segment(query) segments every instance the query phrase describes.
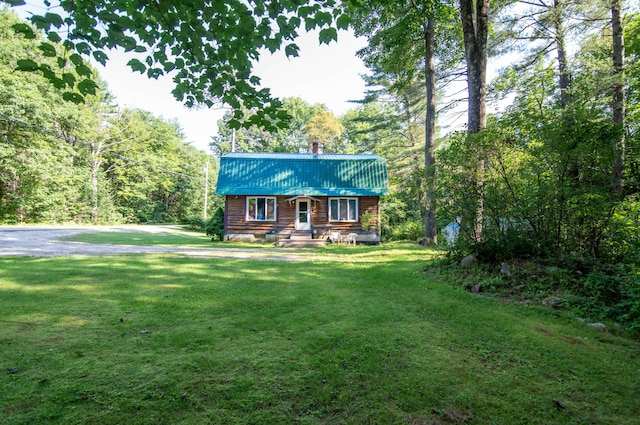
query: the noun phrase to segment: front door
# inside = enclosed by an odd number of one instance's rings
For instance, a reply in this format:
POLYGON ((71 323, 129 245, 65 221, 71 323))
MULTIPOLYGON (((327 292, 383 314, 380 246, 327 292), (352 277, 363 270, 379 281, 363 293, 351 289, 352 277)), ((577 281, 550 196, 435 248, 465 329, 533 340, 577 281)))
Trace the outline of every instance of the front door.
POLYGON ((296 230, 311 230, 311 215, 310 200, 302 198, 296 200, 296 215, 295 226, 296 230))

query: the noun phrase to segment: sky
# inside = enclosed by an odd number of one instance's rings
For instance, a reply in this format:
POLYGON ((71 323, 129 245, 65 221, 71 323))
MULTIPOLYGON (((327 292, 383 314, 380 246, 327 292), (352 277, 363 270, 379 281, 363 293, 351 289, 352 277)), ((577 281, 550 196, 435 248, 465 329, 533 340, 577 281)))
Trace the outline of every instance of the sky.
MULTIPOLYGON (((287 59, 283 52, 267 53, 263 55, 254 70, 255 74, 262 78, 262 87, 270 88, 273 96, 281 98, 286 97, 300 97, 311 104, 322 103, 338 116, 356 106, 348 101, 363 99, 366 85, 360 75, 368 73, 366 68, 355 52, 366 45, 366 39, 355 37, 352 33, 340 31, 337 42, 320 46, 316 33, 303 34, 296 42, 300 48, 299 57, 287 59)), ((109 90, 115 97, 121 108, 138 108, 151 112, 168 120, 176 119, 181 127, 185 136, 185 141, 202 150, 208 151, 208 145, 212 136, 217 135, 217 122, 226 112, 222 109, 209 109, 205 107, 197 110, 190 110, 174 99, 171 93, 173 86, 170 76, 154 80, 130 70, 126 65, 130 58, 116 52, 111 52, 107 66, 95 65, 102 78, 107 82, 109 90)))

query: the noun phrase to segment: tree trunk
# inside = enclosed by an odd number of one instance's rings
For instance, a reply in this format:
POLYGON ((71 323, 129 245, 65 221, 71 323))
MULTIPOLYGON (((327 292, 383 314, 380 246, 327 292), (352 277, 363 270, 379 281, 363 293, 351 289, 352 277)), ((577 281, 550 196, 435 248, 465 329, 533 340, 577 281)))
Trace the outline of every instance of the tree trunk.
POLYGON ((435 124, 436 120, 436 90, 435 67, 435 45, 434 41, 435 35, 435 12, 431 6, 431 11, 427 19, 425 30, 425 76, 426 98, 425 146, 424 151, 425 157, 426 179, 425 185, 426 189, 425 208, 425 243, 429 244, 433 244, 437 242, 436 214, 433 190, 435 177, 434 166, 435 159, 434 150, 436 134, 435 124))
POLYGON ((552 12, 553 16, 552 22, 554 27, 555 33, 554 35, 557 49, 558 63, 559 79, 560 97, 561 107, 564 108, 570 104, 572 100, 571 89, 571 79, 568 64, 565 35, 563 13, 564 4, 563 4, 562 0, 554 0, 554 4, 552 12))
POLYGON ((99 157, 101 152, 102 144, 101 142, 98 142, 97 147, 95 143, 90 143, 91 155, 91 178, 92 200, 92 206, 91 219, 94 224, 97 224, 99 217, 99 197, 98 174, 101 163, 99 157))
POLYGON ((624 68, 624 45, 623 30, 621 18, 621 11, 620 0, 611 0, 611 6, 613 45, 613 55, 614 75, 613 96, 612 100, 613 120, 614 125, 619 128, 620 135, 613 140, 613 149, 614 153, 613 166, 613 190, 619 199, 624 198, 624 187, 623 183, 624 171, 625 135, 624 68))
MULTIPOLYGON (((467 71, 468 91, 468 135, 473 135, 486 128, 486 86, 487 64, 488 14, 491 0, 459 0, 464 42, 467 71)), ((484 225, 484 180, 483 175, 485 166, 481 151, 477 166, 476 187, 478 199, 476 214, 476 222, 474 228, 474 240, 481 241, 484 225)))

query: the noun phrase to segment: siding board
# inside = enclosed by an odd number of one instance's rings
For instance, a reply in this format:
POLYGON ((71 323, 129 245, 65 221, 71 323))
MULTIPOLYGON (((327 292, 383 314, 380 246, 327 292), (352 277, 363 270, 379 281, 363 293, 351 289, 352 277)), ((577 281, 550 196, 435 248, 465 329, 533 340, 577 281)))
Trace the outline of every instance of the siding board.
MULTIPOLYGON (((277 232, 291 232, 295 230, 295 223, 296 201, 287 201, 285 196, 276 196, 276 221, 246 221, 246 196, 236 195, 227 195, 225 206, 225 234, 251 234, 261 237, 268 233, 277 232)), ((361 232, 359 217, 366 211, 370 212, 378 222, 379 206, 379 196, 358 197, 358 222, 337 222, 329 221, 329 197, 316 197, 317 201, 311 201, 311 217, 312 227, 316 232, 318 238, 330 232, 335 231, 342 233, 361 232)))

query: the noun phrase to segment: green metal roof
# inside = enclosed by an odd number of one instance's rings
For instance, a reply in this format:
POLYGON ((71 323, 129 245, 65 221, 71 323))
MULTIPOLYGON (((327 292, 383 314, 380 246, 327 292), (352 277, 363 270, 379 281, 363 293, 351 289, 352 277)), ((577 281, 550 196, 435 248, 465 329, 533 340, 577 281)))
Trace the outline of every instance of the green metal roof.
POLYGON ((232 153, 221 157, 216 193, 223 195, 273 195, 344 196, 379 196, 388 194, 388 185, 386 160, 376 155, 359 155, 325 154, 319 155, 303 154, 232 153))

